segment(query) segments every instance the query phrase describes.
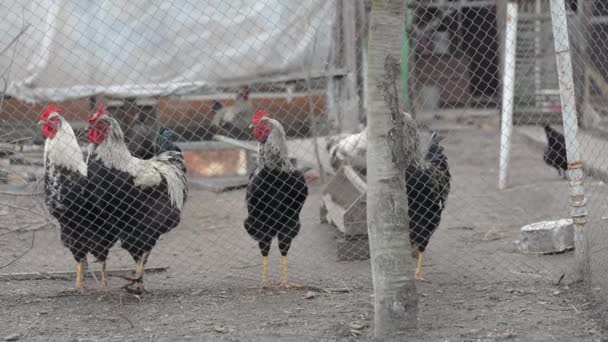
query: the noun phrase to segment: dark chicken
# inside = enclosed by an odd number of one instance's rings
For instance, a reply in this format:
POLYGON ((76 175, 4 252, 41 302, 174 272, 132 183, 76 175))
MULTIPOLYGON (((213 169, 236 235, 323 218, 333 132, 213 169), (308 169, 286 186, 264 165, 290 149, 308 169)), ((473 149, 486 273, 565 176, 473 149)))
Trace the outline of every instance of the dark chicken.
POLYGON ((116 234, 111 228, 104 224, 104 217, 100 214, 94 190, 98 187, 96 183, 90 181, 87 177, 88 170, 72 127, 60 114, 60 109, 51 104, 45 111, 39 122, 43 125, 42 132, 46 139, 44 153, 45 183, 46 204, 50 212, 59 222, 60 228, 61 241, 70 251, 78 264, 76 279, 76 287, 67 291, 84 291, 84 275, 87 264, 87 254, 91 253, 102 264, 101 281, 101 291, 107 288, 106 261, 110 249, 116 241, 116 234))
POLYGON ((149 159, 163 152, 170 151, 182 152, 174 143, 179 139, 179 135, 172 130, 166 127, 157 128, 160 124, 154 123, 150 125, 145 122, 151 120, 149 115, 140 110, 138 114, 138 119, 128 130, 127 134, 128 148, 134 157, 142 159, 149 159))
POLYGON ((565 178, 567 176, 566 172, 568 167, 567 162, 567 153, 566 151, 565 136, 555 130, 548 125, 545 125, 544 128, 546 135, 548 143, 543 155, 543 159, 546 164, 553 167, 557 170, 559 175, 565 178))
POLYGON ((117 121, 107 115, 105 108, 101 107, 89 121, 89 138, 91 145, 89 160, 89 170, 95 169, 96 182, 104 188, 104 202, 103 211, 109 218, 107 223, 116 227, 122 248, 128 251, 136 263, 135 275, 125 287, 129 291, 139 293, 144 291, 143 281, 144 269, 148 256, 162 234, 169 232, 179 224, 184 203, 187 197, 187 186, 185 162, 180 152, 172 151, 164 152, 147 160, 133 157, 126 146, 123 133, 117 121))
MULTIPOLYGON (((436 132, 432 132, 431 141, 423 160, 419 156, 416 143, 416 151, 413 153, 414 157, 405 172, 406 180, 406 189, 408 200, 408 211, 410 235, 410 240, 412 247, 412 256, 418 259, 415 277, 417 281, 424 281, 422 274, 423 255, 432 235, 440 224, 442 212, 445 208, 450 189, 451 176, 447 158, 443 152, 444 148, 438 144, 443 138, 436 132)), ((410 116, 409 120, 416 130, 415 123, 410 116)), ((418 139, 417 133, 414 139, 418 139)))
POLYGON ((248 234, 257 242, 263 258, 263 288, 269 288, 268 269, 268 256, 273 238, 277 236, 279 249, 282 256, 282 277, 279 287, 286 288, 302 286, 289 283, 288 274, 288 260, 287 256, 293 240, 298 234, 301 226, 300 219, 300 213, 308 195, 308 188, 303 174, 293 166, 288 157, 285 132, 281 124, 277 121, 269 117, 265 111, 258 111, 253 118, 251 125, 255 139, 259 141, 258 156, 258 167, 251 173, 246 192, 246 197, 248 216, 243 223, 248 234))

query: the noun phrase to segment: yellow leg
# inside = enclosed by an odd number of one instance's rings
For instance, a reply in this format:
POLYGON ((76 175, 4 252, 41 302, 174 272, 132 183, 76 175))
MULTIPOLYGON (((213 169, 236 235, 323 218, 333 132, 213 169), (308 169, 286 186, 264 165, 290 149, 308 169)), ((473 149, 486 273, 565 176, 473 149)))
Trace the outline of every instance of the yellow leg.
POLYGON ((136 264, 136 271, 135 269, 136 277, 139 278, 143 278, 144 266, 145 256, 142 255, 142 257, 140 257, 136 264))
POLYGON ((268 264, 268 256, 263 256, 262 261, 263 270, 262 271, 262 287, 265 288, 269 288, 269 280, 268 271, 269 273, 268 264))
POLYGON ((147 292, 144 287, 144 267, 148 257, 149 253, 145 253, 137 260, 136 265, 135 274, 134 278, 127 278, 132 282, 122 287, 129 292, 136 294, 141 294, 147 292), (135 288, 131 288, 132 285, 135 288))
POLYGON ((287 288, 285 289, 294 288, 300 288, 304 287, 302 285, 290 283, 288 279, 288 257, 286 256, 282 256, 282 279, 280 284, 279 285, 280 288, 287 288))
POLYGON ((423 278, 422 273, 422 267, 424 259, 424 256, 422 252, 418 252, 418 258, 416 270, 415 275, 415 280, 424 282, 427 281, 423 278))
POLYGON ((84 290, 84 278, 86 270, 87 264, 86 258, 77 263, 76 282, 76 287, 74 288, 69 288, 64 291, 66 292, 83 292, 84 290))
POLYGON ((76 282, 76 290, 80 290, 84 289, 84 277, 86 270, 86 258, 78 263, 77 269, 76 282))

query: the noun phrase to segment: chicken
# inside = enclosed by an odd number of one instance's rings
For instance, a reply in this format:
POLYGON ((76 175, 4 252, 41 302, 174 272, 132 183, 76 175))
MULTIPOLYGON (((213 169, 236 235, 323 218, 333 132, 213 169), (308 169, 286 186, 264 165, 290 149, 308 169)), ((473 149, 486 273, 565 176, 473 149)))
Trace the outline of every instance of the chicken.
POLYGON ((174 131, 166 127, 162 127, 157 138, 156 143, 159 154, 168 151, 182 152, 180 148, 174 143, 180 140, 180 136, 174 131))
POLYGON ((543 159, 546 164, 553 167, 557 170, 559 175, 565 178, 568 176, 566 172, 568 168, 566 147, 564 135, 551 128, 547 123, 544 127, 548 143, 543 155, 543 159))
POLYGON ((330 163, 333 169, 337 170, 344 164, 350 165, 356 170, 365 175, 367 166, 366 158, 367 142, 367 128, 365 127, 360 133, 352 134, 340 134, 329 138, 326 146, 330 159, 330 163))
POLYGON ((141 293, 145 291, 143 281, 145 265, 149 255, 161 235, 167 233, 178 225, 181 219, 182 210, 188 193, 185 162, 180 152, 174 151, 167 151, 146 160, 132 156, 125 143, 123 133, 118 122, 107 115, 106 109, 102 106, 89 121, 88 135, 91 145, 89 160, 89 169, 96 169, 96 182, 103 185, 105 191, 103 212, 108 216, 108 223, 117 227, 121 247, 129 253, 136 263, 135 275, 124 288, 130 292, 141 293))
POLYGON ((440 224, 442 212, 445 208, 450 189, 451 176, 447 158, 443 152, 444 148, 438 144, 443 138, 433 131, 428 149, 423 160, 420 156, 417 148, 418 144, 417 128, 414 120, 408 115, 405 122, 411 126, 410 132, 414 132, 415 148, 411 161, 405 170, 406 190, 408 201, 408 211, 410 235, 410 240, 412 247, 412 256, 418 259, 415 276, 417 281, 425 281, 422 275, 423 255, 432 235, 440 224))
POLYGON ((67 291, 84 291, 84 275, 87 265, 87 254, 91 253, 98 261, 102 262, 101 283, 100 290, 105 290, 107 286, 106 265, 109 250, 116 241, 116 236, 113 230, 108 228, 103 222, 104 218, 100 213, 97 207, 97 197, 93 196, 97 185, 89 181, 87 166, 73 130, 69 124, 60 114, 60 109, 54 105, 50 105, 46 109, 39 122, 43 125, 42 132, 46 139, 44 150, 45 187, 46 203, 51 215, 57 219, 60 225, 61 241, 70 251, 78 264, 76 279, 76 287, 67 291))
POLYGON ((234 105, 223 107, 217 102, 215 102, 212 109, 215 113, 212 122, 218 133, 232 138, 241 139, 249 139, 251 136, 248 129, 248 126, 254 114, 253 106, 249 98, 250 86, 244 86, 238 93, 234 105))
POLYGON ((253 118, 251 125, 255 139, 259 142, 257 168, 251 172, 246 192, 246 199, 248 215, 244 222, 244 226, 248 234, 257 242, 263 258, 262 263, 263 267, 262 284, 264 288, 269 288, 268 269, 268 256, 273 238, 277 237, 278 245, 282 258, 282 277, 279 287, 285 288, 302 287, 299 285, 290 283, 288 276, 288 252, 294 238, 298 235, 301 225, 299 216, 308 195, 308 189, 303 173, 295 169, 288 156, 285 131, 279 122, 270 118, 265 111, 258 111, 253 118))
POLYGON ((134 157, 142 159, 150 159, 156 155, 158 149, 156 143, 157 137, 157 133, 154 127, 147 126, 137 121, 129 131, 128 148, 134 157))

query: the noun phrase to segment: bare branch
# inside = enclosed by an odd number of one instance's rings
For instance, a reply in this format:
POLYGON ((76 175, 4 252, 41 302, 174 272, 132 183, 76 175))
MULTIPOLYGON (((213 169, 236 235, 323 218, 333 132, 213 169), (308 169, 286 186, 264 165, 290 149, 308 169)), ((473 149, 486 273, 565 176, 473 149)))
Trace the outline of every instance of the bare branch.
POLYGON ((11 233, 22 232, 32 232, 36 231, 41 230, 49 226, 49 222, 45 222, 39 223, 39 221, 37 225, 28 224, 30 223, 21 226, 14 229, 10 229, 10 230, 1 234, 0 235, 1 236, 6 235, 11 233))
POLYGON ((313 135, 313 145, 315 157, 316 158, 322 183, 325 184, 325 172, 322 163, 319 150, 318 135, 318 119, 314 116, 313 111, 312 91, 311 86, 311 80, 312 66, 316 53, 317 33, 318 29, 315 29, 313 40, 313 47, 311 59, 311 63, 308 71, 306 75, 306 82, 308 102, 310 111, 309 116, 312 120, 311 124, 311 128, 313 135))
POLYGON ((19 192, 1 191, 0 190, 0 195, 17 196, 27 197, 30 196, 34 197, 36 196, 40 196, 44 194, 44 191, 32 192, 22 192, 24 193, 19 192))
POLYGON ((28 30, 31 25, 30 23, 27 23, 14 38, 10 41, 8 45, 6 46, 1 50, 0 51, 0 56, 4 54, 11 46, 15 44, 20 37, 28 30))
POLYGON ((22 258, 33 249, 35 240, 35 231, 33 231, 32 234, 31 244, 30 247, 19 256, 8 263, 4 265, 0 266, 0 270, 1 269, 5 268, 13 264, 22 258))
POLYGON ((43 218, 53 225, 55 225, 55 223, 47 216, 41 213, 34 211, 30 209, 18 206, 3 202, 0 202, 0 206, 4 206, 18 210, 27 212, 39 217, 43 218))

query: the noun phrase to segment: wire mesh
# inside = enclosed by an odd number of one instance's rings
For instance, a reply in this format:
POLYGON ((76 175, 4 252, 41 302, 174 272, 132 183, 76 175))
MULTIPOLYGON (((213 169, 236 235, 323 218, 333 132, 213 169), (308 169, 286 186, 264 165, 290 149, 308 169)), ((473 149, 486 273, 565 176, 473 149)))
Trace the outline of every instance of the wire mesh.
MULTIPOLYGON (((144 259, 147 289, 205 284, 211 288, 237 284, 249 287, 261 286, 266 261, 272 287, 284 277, 288 266, 289 281, 320 287, 370 288, 371 282, 366 212, 366 190, 367 38, 369 7, 362 1, 241 1, 239 6, 227 1, 147 3, 139 0, 123 6, 112 3, 95 4, 18 1, 0 9, 8 19, 1 24, 0 57, 5 91, 1 103, 2 211, 0 271, 5 280, 75 276, 75 254, 65 245, 94 244, 77 252, 91 252, 104 243, 111 288, 121 286, 144 259), (62 120, 50 111, 40 127, 34 126, 51 102, 57 102, 62 120), (103 104, 111 118, 91 119, 103 104), (180 186, 182 158, 186 166, 187 186, 180 186), (273 121, 254 116, 263 109, 273 121), (180 199, 186 188, 188 193, 182 211, 180 199), (100 242, 98 238, 109 231, 116 233, 100 242), (263 260, 272 237, 268 261, 263 260)), ((415 118, 420 130, 420 161, 406 172, 412 245, 425 255, 421 276, 438 283, 463 283, 576 279, 571 224, 563 244, 550 251, 527 253, 530 243, 520 229, 528 224, 569 218, 569 187, 565 179, 565 141, 560 132, 562 119, 549 1, 520 1, 516 50, 515 80, 504 80, 506 1, 409 1, 403 80, 405 107, 415 118), (502 101, 513 101, 515 133, 510 139, 509 186, 504 191, 496 188, 501 140, 500 111, 502 101), (501 98, 504 83, 514 87, 514 99, 501 98)), ((585 183, 589 204, 593 284, 603 284, 601 222, 604 193, 602 147, 604 72, 602 4, 585 5, 569 1, 568 14, 580 118, 579 144, 585 165, 596 172, 585 183)), ((89 269, 100 270, 101 266, 89 255, 89 269)))

